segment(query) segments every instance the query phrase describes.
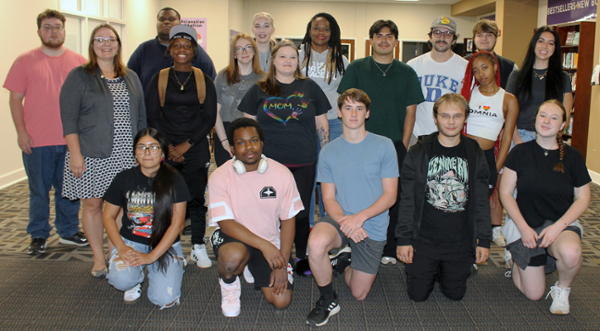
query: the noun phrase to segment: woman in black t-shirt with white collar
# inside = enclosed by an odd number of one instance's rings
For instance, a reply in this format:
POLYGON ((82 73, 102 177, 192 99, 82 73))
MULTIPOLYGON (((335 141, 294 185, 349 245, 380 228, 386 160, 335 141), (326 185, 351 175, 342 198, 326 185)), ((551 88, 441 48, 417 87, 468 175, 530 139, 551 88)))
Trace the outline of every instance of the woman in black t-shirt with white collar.
POLYGON ((500 197, 509 217, 502 230, 514 261, 512 276, 515 285, 530 300, 539 300, 545 292, 545 268, 552 267, 547 263, 556 260, 559 279, 549 290, 553 300, 550 310, 553 314, 568 314, 570 310, 568 298, 571 284, 581 268, 582 262, 582 254, 581 243, 582 229, 577 219, 583 214, 590 204, 590 178, 582 155, 575 149, 565 144, 562 139, 562 132, 566 124, 566 110, 560 101, 554 99, 544 102, 538 109, 535 120, 536 140, 515 146, 504 163, 504 172, 500 187, 500 197), (519 189, 517 198, 512 197, 515 188, 519 189))

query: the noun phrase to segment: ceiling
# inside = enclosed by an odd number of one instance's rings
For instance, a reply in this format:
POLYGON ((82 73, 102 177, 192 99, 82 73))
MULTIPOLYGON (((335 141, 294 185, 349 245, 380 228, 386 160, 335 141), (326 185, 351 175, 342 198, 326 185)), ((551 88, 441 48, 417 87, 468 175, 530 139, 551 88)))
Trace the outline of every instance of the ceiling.
POLYGON ((451 5, 461 1, 462 0, 429 0, 407 1, 383 0, 272 0, 270 1, 291 2, 296 2, 300 1, 309 2, 343 2, 366 3, 388 3, 409 4, 434 5, 451 5))

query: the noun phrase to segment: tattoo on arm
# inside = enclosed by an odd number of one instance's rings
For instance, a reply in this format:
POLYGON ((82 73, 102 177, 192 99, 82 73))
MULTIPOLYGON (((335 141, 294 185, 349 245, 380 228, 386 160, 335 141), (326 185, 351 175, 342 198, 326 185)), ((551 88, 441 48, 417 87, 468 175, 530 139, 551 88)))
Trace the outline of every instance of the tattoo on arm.
POLYGON ((317 132, 318 138, 321 149, 322 148, 329 142, 329 132, 325 129, 322 127, 317 130, 317 132))

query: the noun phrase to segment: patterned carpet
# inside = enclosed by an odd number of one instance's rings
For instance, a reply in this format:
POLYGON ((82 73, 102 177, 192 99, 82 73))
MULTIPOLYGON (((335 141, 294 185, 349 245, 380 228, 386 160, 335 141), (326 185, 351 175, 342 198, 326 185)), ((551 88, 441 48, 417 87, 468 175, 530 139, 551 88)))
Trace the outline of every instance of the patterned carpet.
MULTIPOLYGON (((88 274, 91 263, 91 250, 87 248, 76 248, 59 244, 55 232, 48 240, 49 247, 45 254, 33 257, 26 254, 30 239, 25 230, 28 218, 28 185, 25 180, 0 191, 0 330, 287 330, 310 329, 304 323, 304 319, 318 297, 318 291, 311 277, 296 279, 294 298, 291 307, 283 311, 277 311, 267 304, 260 294, 243 281, 242 292, 242 314, 236 318, 226 318, 220 312, 220 296, 216 268, 200 269, 192 265, 187 266, 184 278, 181 305, 161 312, 147 300, 145 286, 143 297, 136 305, 128 306, 123 303, 122 294, 103 281, 94 279, 88 274)), ((587 330, 600 330, 600 186, 592 185, 592 207, 580 218, 585 231, 583 241, 584 267, 574 283, 570 298, 572 314, 565 316, 556 316, 549 313, 550 300, 530 301, 525 299, 512 284, 511 279, 504 277, 503 249, 492 244, 492 257, 469 282, 467 294, 461 302, 454 302, 447 299, 436 289, 429 300, 423 303, 413 303, 407 298, 403 265, 382 266, 372 292, 364 302, 355 301, 340 276, 333 280, 339 294, 342 311, 320 330, 546 330, 554 329, 587 330)), ((189 255, 191 237, 183 236, 184 251, 189 255)), ((547 287, 556 281, 556 273, 547 276, 547 287)))

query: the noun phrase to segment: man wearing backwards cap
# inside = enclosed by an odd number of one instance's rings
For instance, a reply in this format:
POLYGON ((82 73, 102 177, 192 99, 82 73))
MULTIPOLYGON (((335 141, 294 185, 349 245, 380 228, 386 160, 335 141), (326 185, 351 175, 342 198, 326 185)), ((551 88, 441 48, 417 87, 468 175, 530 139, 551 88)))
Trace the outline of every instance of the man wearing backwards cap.
MULTIPOLYGON (((157 37, 140 44, 131 56, 128 62, 128 67, 138 74, 146 94, 151 78, 162 69, 169 67, 173 64, 173 60, 169 54, 166 54, 166 50, 169 43, 169 35, 171 28, 180 25, 180 14, 175 9, 168 7, 164 7, 158 12, 157 19, 157 37)), ((192 65, 202 70, 204 74, 209 76, 214 80, 216 74, 212 60, 202 47, 197 47, 197 52, 196 57, 192 65)))
POLYGON ((431 48, 431 52, 422 55, 407 62, 407 64, 413 68, 417 74, 420 82, 425 101, 417 105, 416 118, 413 133, 413 138, 410 145, 414 144, 417 137, 437 131, 432 112, 435 101, 441 96, 448 93, 460 93, 462 86, 462 82, 468 62, 453 52, 452 49, 458 38, 456 24, 454 20, 446 16, 442 16, 433 20, 429 34, 430 39, 428 44, 431 48))
MULTIPOLYGON (((157 129, 166 137, 169 143, 169 163, 182 173, 193 199, 187 203, 187 216, 191 221, 191 239, 193 247, 191 257, 199 268, 210 268, 213 264, 207 254, 204 235, 206 227, 206 208, 204 195, 208 177, 208 168, 210 164, 210 153, 207 135, 214 126, 217 114, 217 98, 214 83, 208 75, 193 67, 192 63, 197 53, 195 48, 200 48, 197 44, 197 33, 192 27, 184 25, 178 25, 170 29, 171 40, 167 52, 171 54, 174 59, 173 67, 164 70, 168 73, 168 79, 162 107, 159 90, 160 73, 155 74, 149 84, 146 96, 146 107, 149 126, 157 129), (204 98, 200 101, 198 92, 204 92, 204 98)), ((160 81, 162 91, 166 88, 160 81)))

